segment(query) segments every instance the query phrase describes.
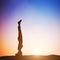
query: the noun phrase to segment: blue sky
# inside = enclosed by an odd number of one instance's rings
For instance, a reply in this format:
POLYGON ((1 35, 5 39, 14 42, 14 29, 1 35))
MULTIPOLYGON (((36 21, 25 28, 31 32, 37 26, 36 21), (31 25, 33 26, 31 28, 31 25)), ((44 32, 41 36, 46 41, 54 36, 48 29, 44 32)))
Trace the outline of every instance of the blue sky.
POLYGON ((55 54, 59 54, 60 56, 60 51, 59 53, 60 49, 59 47, 60 45, 60 14, 59 16, 60 12, 60 3, 59 5, 60 1, 58 0, 0 0, 1 5, 0 3, 1 8, 0 11, 1 11, 0 14, 1 12, 0 16, 1 14, 0 19, 1 17, 0 21, 1 31, 1 37, 2 35, 0 42, 1 40, 0 46, 2 47, 3 45, 3 48, 0 48, 0 49, 2 53, 5 52, 5 54, 0 54, 1 55, 14 55, 17 51, 18 40, 17 39, 18 34, 17 33, 17 21, 20 19, 24 20, 22 22, 21 28, 22 26, 23 40, 23 44, 24 46, 22 50, 23 51, 23 55, 31 55, 33 53, 33 49, 37 49, 41 48, 39 49, 42 50, 41 55, 55 54), (8 53, 9 51, 7 50, 10 50, 10 53, 8 53), (13 33, 15 34, 12 34, 13 33))

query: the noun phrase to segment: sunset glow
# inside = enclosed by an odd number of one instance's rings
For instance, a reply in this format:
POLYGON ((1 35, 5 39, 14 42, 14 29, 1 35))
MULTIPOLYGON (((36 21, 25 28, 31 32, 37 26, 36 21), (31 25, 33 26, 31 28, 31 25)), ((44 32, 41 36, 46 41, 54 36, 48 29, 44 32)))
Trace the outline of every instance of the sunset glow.
POLYGON ((0 56, 13 55, 15 55, 18 51, 18 28, 17 24, 18 26, 17 22, 21 19, 22 19, 21 27, 23 38, 23 46, 22 51, 23 55, 46 55, 53 54, 60 55, 60 14, 59 16, 60 10, 59 11, 60 5, 59 1, 60 2, 59 0, 0 0, 1 4, 0 3, 1 8, 0 23, 0 56))
POLYGON ((32 55, 41 55, 42 51, 39 49, 35 49, 32 53, 32 55))

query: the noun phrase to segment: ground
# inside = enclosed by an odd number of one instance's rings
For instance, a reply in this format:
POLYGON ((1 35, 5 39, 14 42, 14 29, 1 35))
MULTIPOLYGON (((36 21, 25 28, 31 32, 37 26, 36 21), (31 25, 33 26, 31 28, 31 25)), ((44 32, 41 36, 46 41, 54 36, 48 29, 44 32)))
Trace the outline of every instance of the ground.
POLYGON ((60 56, 56 55, 51 55, 47 56, 23 56, 19 57, 15 56, 6 56, 0 57, 0 60, 60 60, 60 56))

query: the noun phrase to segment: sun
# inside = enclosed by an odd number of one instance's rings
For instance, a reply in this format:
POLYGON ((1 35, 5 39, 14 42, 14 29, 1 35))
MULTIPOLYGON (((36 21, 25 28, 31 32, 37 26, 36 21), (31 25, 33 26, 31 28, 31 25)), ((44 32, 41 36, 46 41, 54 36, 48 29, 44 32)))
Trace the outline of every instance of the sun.
POLYGON ((41 49, 34 49, 33 54, 34 55, 41 55, 41 49))

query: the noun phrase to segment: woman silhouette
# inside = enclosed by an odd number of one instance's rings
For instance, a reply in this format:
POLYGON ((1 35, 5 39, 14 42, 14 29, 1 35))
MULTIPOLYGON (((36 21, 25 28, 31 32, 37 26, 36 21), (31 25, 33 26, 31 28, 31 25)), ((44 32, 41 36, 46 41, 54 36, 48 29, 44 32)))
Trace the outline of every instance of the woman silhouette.
POLYGON ((21 20, 19 21, 18 22, 18 43, 19 41, 18 48, 18 54, 17 52, 16 56, 22 56, 22 51, 21 50, 23 46, 22 43, 22 35, 21 28, 21 24, 22 20, 21 20))

